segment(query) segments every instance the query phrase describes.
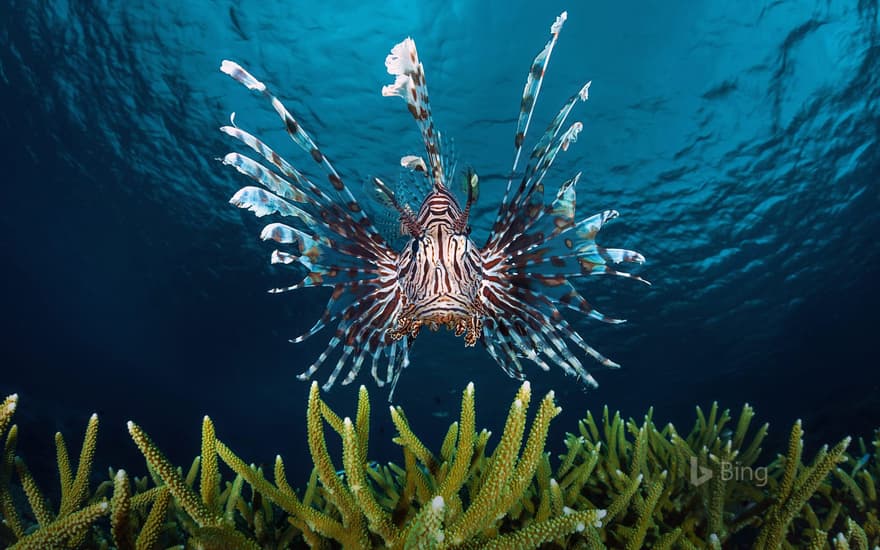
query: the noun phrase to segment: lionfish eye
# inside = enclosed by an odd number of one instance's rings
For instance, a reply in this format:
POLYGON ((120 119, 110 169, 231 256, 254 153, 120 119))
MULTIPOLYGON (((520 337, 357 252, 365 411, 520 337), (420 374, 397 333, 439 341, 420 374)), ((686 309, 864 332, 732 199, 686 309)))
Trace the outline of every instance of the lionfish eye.
POLYGON ((412 241, 411 249, 413 257, 417 254, 419 246, 419 239, 415 237, 412 241))

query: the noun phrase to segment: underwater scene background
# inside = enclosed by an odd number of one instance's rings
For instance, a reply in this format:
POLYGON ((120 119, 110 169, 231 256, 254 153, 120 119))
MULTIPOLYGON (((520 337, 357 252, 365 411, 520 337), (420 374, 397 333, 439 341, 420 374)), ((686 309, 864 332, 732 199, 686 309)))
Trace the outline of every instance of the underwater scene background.
MULTIPOLYGON (((1 284, 0 396, 19 393, 20 452, 38 477, 51 480, 56 463, 50 435, 59 430, 77 439, 92 411, 102 417, 97 469, 122 465, 142 476, 144 461, 124 427, 130 418, 146 429, 175 464, 186 464, 199 452, 200 419, 209 413, 223 441, 249 460, 271 464, 277 452, 285 458, 291 485, 305 484, 313 462, 306 449, 305 408, 310 385, 295 379, 326 346, 326 333, 294 346, 286 340, 310 329, 330 294, 322 288, 270 296, 265 289, 292 284, 290 271, 268 264, 271 248, 257 238, 262 223, 226 202, 244 181, 216 160, 236 146, 217 130, 233 113, 282 154, 297 155, 272 109, 219 71, 221 59, 235 59, 272 87, 355 189, 371 175, 394 180, 401 155, 422 153, 418 131, 400 102, 381 97, 379 89, 390 81, 382 63, 390 48, 408 35, 416 39, 430 86, 435 123, 454 142, 458 159, 480 174, 481 195, 471 224, 481 244, 498 209, 511 162, 515 120, 529 63, 547 39, 547 27, 564 8, 570 15, 550 65, 534 118, 541 127, 585 80, 593 80, 589 100, 572 115, 585 129, 547 178, 555 184, 580 170, 578 216, 613 208, 622 214, 599 235, 599 242, 639 250, 648 260, 639 271, 653 287, 622 280, 585 280, 577 286, 600 311, 629 321, 613 327, 573 316, 569 319, 591 345, 623 366, 615 371, 584 362, 601 386, 587 392, 560 370, 527 370, 534 396, 553 390, 563 411, 552 425, 547 447, 554 455, 588 409, 599 416, 603 405, 639 419, 650 406, 660 420, 690 425, 694 406, 753 407, 773 428, 763 448, 782 453, 793 421, 804 419, 806 454, 848 435, 869 437, 880 422, 880 371, 877 351, 880 260, 880 33, 877 2, 534 2, 262 2, 250 1, 134 2, 1 0, 0 5, 0 119, 5 205, 0 210, 1 284)), ((468 381, 476 383, 478 425, 500 433, 519 382, 508 378, 481 347, 463 349, 460 340, 442 332, 420 337, 393 396, 423 439, 439 447, 468 381)), ((371 391, 374 412, 370 459, 399 461, 394 428, 382 405, 387 395, 363 372, 354 383, 321 395, 339 414, 353 416, 360 383, 371 391)))

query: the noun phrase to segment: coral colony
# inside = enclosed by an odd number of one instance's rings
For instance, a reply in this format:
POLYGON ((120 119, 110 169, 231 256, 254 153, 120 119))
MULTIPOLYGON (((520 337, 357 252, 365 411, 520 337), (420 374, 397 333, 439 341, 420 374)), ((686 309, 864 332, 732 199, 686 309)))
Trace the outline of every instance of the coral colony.
POLYGON ((15 456, 18 427, 11 423, 19 398, 8 396, 0 409, 0 436, 6 441, 0 471, 0 543, 13 548, 164 548, 178 544, 196 548, 473 548, 812 548, 873 548, 880 544, 877 480, 880 475, 880 433, 870 443, 859 439, 855 455, 847 453, 850 438, 820 449, 810 461, 804 458, 801 422, 794 423, 787 452, 766 463, 758 462, 768 425, 752 426, 753 409, 745 404, 737 418, 713 405, 707 414, 698 407, 696 424, 683 436, 670 423, 657 427, 651 410, 640 422, 604 410, 600 420, 588 414, 565 439, 565 452, 554 456, 544 448, 550 422, 559 413, 552 391, 543 397, 529 423, 530 387, 525 382, 515 396, 500 438, 476 427, 474 384, 463 391, 459 420, 451 424, 439 450, 431 451, 411 428, 401 407, 390 408, 403 458, 400 464, 370 462, 370 399, 362 386, 353 416, 342 418, 322 401, 317 384, 312 384, 306 410, 309 449, 315 466, 306 487, 297 492, 288 484, 283 459, 278 455, 271 472, 249 465, 220 440, 209 417, 203 419, 201 453, 187 469, 173 466, 141 427, 129 422, 128 431, 146 459, 149 476, 135 477, 111 468, 107 479, 91 489, 89 482, 97 441, 98 417, 91 416, 75 470, 62 434, 55 435, 61 499, 57 506, 50 505, 22 459, 15 456), (331 456, 326 442, 328 430, 342 441, 342 456, 331 456), (698 478, 691 471, 696 461, 698 478))

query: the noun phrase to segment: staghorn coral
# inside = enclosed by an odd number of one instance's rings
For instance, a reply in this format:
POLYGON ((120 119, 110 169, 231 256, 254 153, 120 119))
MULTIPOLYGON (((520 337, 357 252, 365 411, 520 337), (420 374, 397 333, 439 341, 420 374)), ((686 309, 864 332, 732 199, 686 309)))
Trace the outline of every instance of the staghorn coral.
POLYGON ((172 466, 143 430, 130 422, 129 433, 146 458, 150 476, 130 479, 124 470, 109 470, 109 478, 90 493, 88 482, 96 450, 98 417, 90 418, 75 471, 62 435, 55 434, 61 500, 57 508, 51 507, 22 459, 15 456, 18 428, 11 421, 19 400, 14 394, 0 404, 0 436, 4 441, 0 475, 0 545, 16 548, 114 548, 123 549, 180 548, 357 548, 753 548, 870 549, 880 545, 877 487, 880 465, 880 431, 869 442, 859 438, 848 455, 849 438, 804 458, 802 423, 793 425, 786 452, 764 466, 759 461, 768 425, 753 427, 754 410, 746 404, 735 419, 715 404, 706 412, 697 407, 695 425, 685 437, 670 424, 657 428, 650 410, 640 423, 604 409, 600 421, 589 413, 565 439, 565 451, 554 460, 544 449, 549 423, 559 413, 551 393, 542 399, 529 425, 530 387, 526 382, 514 397, 501 438, 493 448, 488 431, 476 431, 474 385, 463 391, 459 420, 451 424, 437 455, 420 440, 398 406, 390 410, 403 454, 403 466, 369 462, 369 395, 361 388, 354 419, 337 415, 321 400, 317 385, 311 389, 307 407, 308 443, 315 467, 301 499, 287 482, 283 460, 277 456, 270 481, 262 469, 247 464, 218 439, 211 419, 203 418, 201 453, 186 470, 172 466), (332 457, 326 447, 327 426, 342 440, 342 457, 332 457), (225 481, 223 463, 235 474, 225 481), (15 505, 25 499, 29 512, 15 505))
MULTIPOLYGON (((744 405, 734 426, 728 410, 720 411, 714 403, 707 414, 697 407, 697 423, 686 437, 680 436, 671 424, 659 429, 654 425, 651 410, 640 425, 632 419, 625 421, 617 414, 611 416, 606 407, 600 424, 589 414, 579 425, 580 437, 569 434, 567 441, 569 452, 562 456, 560 471, 579 460, 588 469, 598 461, 598 467, 584 489, 566 494, 576 499, 566 504, 576 506, 581 497, 592 505, 608 507, 608 527, 594 536, 610 547, 638 548, 644 546, 694 548, 732 547, 783 548, 807 546, 814 538, 817 549, 832 541, 826 534, 818 538, 814 528, 803 526, 801 511, 823 491, 832 491, 832 482, 829 473, 837 464, 847 459, 848 437, 831 449, 822 448, 809 466, 801 462, 802 434, 800 421, 792 429, 788 454, 765 467, 757 464, 768 425, 759 426, 749 437, 754 410, 744 405), (649 526, 644 523, 646 514, 650 514, 649 526)), ((843 507, 857 501, 845 486, 834 485, 837 506, 843 507)), ((847 540, 857 535, 859 526, 848 515, 837 524, 846 531, 847 540)), ((828 519, 826 532, 834 525, 834 518, 828 519)))
MULTIPOLYGON (((15 456, 18 430, 16 425, 9 425, 18 403, 18 395, 11 395, 0 406, 0 437, 5 436, 3 458, 0 468, 0 542, 11 549, 102 548, 108 548, 112 538, 117 549, 134 548, 129 522, 133 513, 143 510, 150 504, 155 492, 145 490, 132 499, 125 471, 110 472, 113 483, 103 482, 90 496, 89 483, 97 445, 98 415, 92 415, 88 422, 75 473, 72 468, 67 447, 61 433, 55 434, 56 456, 60 486, 60 504, 55 512, 22 458, 15 456), (14 470, 36 525, 25 526, 25 514, 16 507, 17 494, 12 482, 14 470), (109 537, 104 533, 93 529, 96 522, 109 515, 112 519, 112 532, 109 537), (105 498, 109 487, 114 487, 112 499, 105 498)), ((140 536, 137 548, 151 548, 142 545, 140 536)))
MULTIPOLYGON (((173 501, 170 485, 164 483, 156 471, 151 472, 161 483, 150 489, 148 478, 134 478, 134 494, 131 481, 124 470, 109 470, 109 480, 103 482, 91 493, 89 483, 97 444, 98 416, 93 414, 89 420, 75 473, 72 468, 67 447, 61 434, 55 436, 57 465, 60 484, 60 503, 55 512, 22 458, 15 456, 18 428, 10 423, 18 403, 18 395, 11 395, 0 404, 0 435, 4 440, 0 478, 0 547, 20 550, 25 549, 109 548, 147 550, 171 545, 186 540, 182 533, 189 533, 190 546, 194 548, 260 548, 264 546, 242 544, 248 538, 236 529, 223 530, 222 525, 191 526, 182 499, 173 501), (16 504, 23 500, 27 502, 27 510, 16 504), (19 485, 12 484, 15 476, 19 485)), ((226 506, 227 517, 231 509, 247 510, 249 506, 235 491, 229 488, 220 494, 210 492, 205 482, 206 492, 217 507, 226 506)), ((296 531, 290 526, 290 536, 278 548, 287 547, 296 531)), ((254 533, 259 530, 244 522, 254 533)), ((216 481, 220 478, 215 465, 216 481)))
POLYGON ((16 424, 10 427, 8 434, 4 434, 17 407, 18 395, 12 394, 0 406, 0 436, 6 435, 0 484, 0 495, 4 524, 12 533, 11 549, 79 547, 84 544, 90 527, 97 519, 109 513, 109 503, 103 499, 88 499, 88 484, 97 443, 98 416, 94 414, 89 418, 75 475, 72 471, 68 451, 62 435, 58 433, 55 437, 61 499, 57 512, 53 511, 35 479, 22 459, 15 456, 18 430, 16 424), (21 515, 14 505, 14 499, 9 487, 13 466, 17 473, 30 508, 37 522, 37 530, 23 529, 21 515))
MULTIPOLYGON (((472 384, 464 390, 460 422, 452 429, 439 459, 435 457, 411 430, 403 412, 399 407, 391 407, 391 417, 399 432, 396 442, 404 448, 405 468, 374 469, 366 459, 367 440, 359 434, 368 429, 368 414, 360 413, 354 422, 349 418, 341 419, 321 401, 317 385, 311 387, 307 412, 308 439, 317 474, 312 478, 321 484, 319 492, 311 482, 302 502, 279 482, 278 467, 275 486, 238 458, 225 446, 216 446, 221 459, 261 493, 295 516, 306 541, 319 541, 321 537, 332 539, 346 547, 367 548, 379 545, 391 548, 483 547, 492 539, 497 544, 525 544, 530 547, 575 532, 586 524, 599 524, 604 511, 594 509, 573 513, 571 518, 549 518, 511 535, 499 534, 506 512, 520 500, 532 479, 545 442, 550 420, 559 412, 553 401, 552 391, 542 400, 524 447, 523 437, 531 394, 529 383, 524 383, 513 402, 501 440, 491 456, 484 456, 485 438, 474 434, 474 389, 472 384), (344 476, 340 476, 327 450, 324 431, 325 422, 342 438, 344 476), (462 493, 467 484, 466 499, 462 493)), ((358 411, 369 409, 367 390, 361 387, 358 411)))

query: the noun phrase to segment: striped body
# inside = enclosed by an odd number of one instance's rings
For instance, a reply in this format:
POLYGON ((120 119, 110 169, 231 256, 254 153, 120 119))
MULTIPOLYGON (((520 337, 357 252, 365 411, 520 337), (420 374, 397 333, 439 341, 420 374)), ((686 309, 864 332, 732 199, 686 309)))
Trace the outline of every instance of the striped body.
POLYGON ((600 247, 594 240, 604 223, 618 215, 610 209, 577 221, 575 211, 577 174, 559 184, 554 199, 545 202, 545 177, 558 154, 573 144, 583 126, 579 121, 562 128, 575 103, 587 100, 589 82, 565 103, 533 148, 523 172, 516 171, 549 59, 567 15, 563 12, 550 28, 551 38, 531 63, 514 136, 514 160, 507 186, 486 243, 480 247, 470 239, 469 212, 478 195, 477 178, 471 171, 466 175, 467 199, 463 207, 450 191, 449 178, 455 176, 455 163, 444 155, 439 132, 435 130, 424 71, 412 38, 397 44, 385 60, 387 70, 396 80, 382 89, 382 95, 402 97, 420 130, 427 160, 412 154, 401 157, 402 176, 395 189, 374 177, 371 192, 383 207, 368 214, 316 143, 267 87, 236 63, 224 60, 220 69, 245 86, 267 97, 294 143, 326 172, 327 182, 311 180, 255 136, 232 124, 220 129, 253 150, 262 160, 231 152, 221 160, 258 184, 242 188, 229 201, 260 216, 277 215, 290 221, 269 223, 260 235, 283 246, 272 253, 272 262, 292 266, 304 277, 297 283, 271 292, 284 292, 317 285, 334 289, 323 314, 311 330, 291 341, 300 342, 326 327, 336 325, 326 349, 299 377, 308 380, 328 359, 337 361, 323 388, 329 389, 347 366, 343 385, 352 381, 366 364, 378 385, 394 384, 409 361, 409 351, 422 327, 452 329, 470 347, 478 341, 511 377, 526 378, 520 359, 526 358, 545 370, 555 365, 589 385, 596 385, 571 345, 608 367, 618 366, 587 344, 560 312, 568 309, 606 323, 621 323, 594 310, 572 283, 578 278, 610 274, 645 282, 642 278, 614 269, 613 264, 645 261, 636 251, 600 247), (406 240, 398 245, 399 235, 387 230, 388 226, 399 227, 406 240))
POLYGON ((398 255, 398 279, 405 298, 403 310, 390 334, 392 339, 399 339, 408 334, 414 338, 423 324, 436 331, 442 325, 464 336, 467 346, 473 346, 478 338, 483 309, 479 292, 482 284, 482 260, 479 249, 464 232, 456 232, 455 223, 463 214, 454 197, 443 188, 427 196, 415 221, 424 230, 421 235, 410 238, 398 255))

